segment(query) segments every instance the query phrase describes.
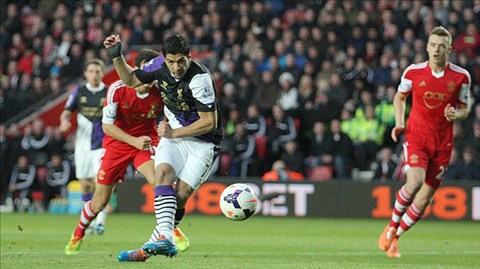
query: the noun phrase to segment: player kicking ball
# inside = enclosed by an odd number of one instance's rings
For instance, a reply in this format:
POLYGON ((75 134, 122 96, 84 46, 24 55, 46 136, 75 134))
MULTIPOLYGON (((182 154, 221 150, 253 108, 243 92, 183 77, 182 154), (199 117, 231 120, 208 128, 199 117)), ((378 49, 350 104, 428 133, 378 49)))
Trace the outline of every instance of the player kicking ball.
POLYGON ((394 100, 395 126, 392 131, 391 136, 394 141, 398 141, 398 135, 405 131, 405 141, 403 145, 405 161, 409 168, 406 182, 397 193, 391 220, 384 230, 378 240, 379 248, 387 253, 387 257, 396 258, 401 256, 398 244, 399 237, 421 219, 442 181, 448 165, 453 145, 453 120, 464 120, 468 115, 468 107, 470 100, 470 89, 471 79, 469 73, 464 69, 447 61, 452 49, 451 45, 452 39, 451 35, 444 27, 440 26, 434 28, 430 33, 427 45, 428 61, 422 63, 410 65, 404 72, 394 100), (404 121, 406 98, 412 93, 412 108, 405 128, 404 121))
MULTIPOLYGON (((157 145, 159 140, 156 131, 156 120, 162 109, 163 103, 161 99, 159 89, 150 84, 145 84, 132 89, 127 87, 120 79, 109 87, 103 110, 102 125, 105 135, 103 142, 104 151, 100 167, 97 176, 96 188, 92 200, 84 205, 78 225, 65 249, 67 255, 77 254, 80 248, 86 230, 99 213, 107 204, 117 183, 124 180, 126 169, 132 161, 137 170, 153 185, 155 180, 153 161, 151 157, 153 147, 157 145)), ((141 66, 160 54, 152 50, 141 50, 135 60, 135 66, 141 66)), ((138 255, 130 259, 146 260, 148 255, 138 255)), ((178 239, 184 241, 184 248, 188 248, 188 240, 184 236, 178 239)))
POLYGON ((164 104, 164 112, 168 122, 164 121, 160 122, 157 128, 157 134, 161 138, 154 155, 155 167, 154 208, 157 221, 149 240, 140 249, 122 252, 119 256, 119 261, 133 261, 128 257, 145 257, 149 255, 162 255, 171 257, 176 255, 181 245, 175 239, 178 235, 175 226, 181 220, 185 212, 185 205, 191 196, 211 175, 218 164, 218 156, 222 134, 221 118, 216 99, 216 91, 213 79, 207 68, 191 59, 188 41, 180 35, 173 35, 164 40, 162 50, 163 55, 155 58, 141 69, 131 70, 122 55, 120 38, 117 34, 105 38, 104 44, 109 52, 117 72, 126 85, 133 86, 155 82, 161 93, 164 104))

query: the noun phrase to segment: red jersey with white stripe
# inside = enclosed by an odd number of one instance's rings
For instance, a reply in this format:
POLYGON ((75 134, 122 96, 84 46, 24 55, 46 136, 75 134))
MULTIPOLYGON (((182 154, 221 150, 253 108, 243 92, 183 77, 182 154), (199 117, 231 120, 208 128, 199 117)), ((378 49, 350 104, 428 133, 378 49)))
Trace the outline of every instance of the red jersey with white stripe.
MULTIPOLYGON (((152 145, 158 144, 158 136, 156 130, 157 117, 161 113, 163 106, 160 91, 157 87, 153 86, 148 93, 142 94, 137 93, 135 89, 128 87, 120 80, 111 85, 108 90, 107 97, 104 106, 104 111, 102 121, 103 123, 114 124, 127 133, 135 137, 144 136, 150 136, 152 140, 152 145)), ((119 141, 105 134, 103 145, 106 149, 107 146, 126 146, 133 147, 125 143, 119 141)))
POLYGON ((453 123, 444 117, 444 110, 448 103, 454 107, 460 104, 468 104, 470 95, 470 89, 471 79, 469 73, 464 69, 452 63, 448 63, 445 69, 441 73, 436 73, 431 69, 427 61, 422 63, 410 65, 404 72, 402 76, 398 91, 404 94, 412 94, 412 109, 409 116, 406 127, 406 141, 410 143, 415 142, 422 144, 429 143, 437 150, 451 150, 453 145, 453 123))

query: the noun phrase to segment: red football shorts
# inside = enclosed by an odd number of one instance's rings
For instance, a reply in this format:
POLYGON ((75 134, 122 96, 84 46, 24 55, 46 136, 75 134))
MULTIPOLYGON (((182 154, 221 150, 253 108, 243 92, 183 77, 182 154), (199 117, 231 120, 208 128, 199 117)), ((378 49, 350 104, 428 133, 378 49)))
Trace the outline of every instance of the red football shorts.
POLYGON ((124 180, 127 168, 132 161, 136 169, 143 164, 148 161, 152 161, 153 166, 153 160, 151 159, 152 153, 147 150, 141 150, 130 148, 120 150, 113 148, 106 148, 101 163, 100 168, 97 175, 97 183, 105 185, 111 185, 124 180))
POLYGON ((429 145, 427 142, 421 143, 414 143, 406 142, 403 144, 404 154, 404 161, 411 167, 420 167, 426 169, 426 176, 425 183, 432 188, 436 189, 440 186, 448 166, 451 155, 451 151, 436 151, 433 145, 429 145))

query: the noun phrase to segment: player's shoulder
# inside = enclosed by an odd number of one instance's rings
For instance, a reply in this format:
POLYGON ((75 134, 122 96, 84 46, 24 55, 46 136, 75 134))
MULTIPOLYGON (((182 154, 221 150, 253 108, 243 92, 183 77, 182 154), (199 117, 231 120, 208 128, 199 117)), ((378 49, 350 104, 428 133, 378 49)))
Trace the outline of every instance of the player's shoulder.
POLYGON ((466 76, 470 81, 470 76, 469 72, 465 69, 455 64, 451 63, 449 63, 448 68, 454 72, 466 76))
POLYGON ((404 73, 406 74, 407 73, 421 72, 427 70, 428 65, 428 61, 424 61, 426 62, 416 63, 411 64, 405 69, 404 73))
POLYGON ((122 93, 128 88, 125 83, 121 80, 117 80, 109 86, 107 94, 107 98, 112 96, 115 95, 122 93))

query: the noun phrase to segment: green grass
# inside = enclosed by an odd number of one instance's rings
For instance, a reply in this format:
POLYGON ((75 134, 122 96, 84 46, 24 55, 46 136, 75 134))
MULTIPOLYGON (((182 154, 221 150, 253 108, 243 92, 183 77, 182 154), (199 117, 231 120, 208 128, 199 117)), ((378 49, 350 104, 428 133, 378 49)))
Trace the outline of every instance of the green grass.
POLYGON ((150 235, 154 222, 153 215, 129 214, 113 214, 107 218, 107 232, 101 236, 86 236, 80 252, 77 256, 65 256, 63 250, 77 222, 78 216, 57 215, 1 214, 1 237, 0 265, 1 269, 14 268, 203 268, 366 268, 480 268, 480 226, 478 222, 449 222, 424 220, 400 238, 401 259, 389 259, 377 248, 376 241, 387 220, 295 218, 269 218, 258 216, 244 222, 232 222, 221 216, 212 217, 191 215, 187 216, 182 224, 182 230, 190 237, 191 249, 171 259, 162 256, 152 257, 144 263, 118 263, 117 256, 120 251, 139 247, 150 235))

